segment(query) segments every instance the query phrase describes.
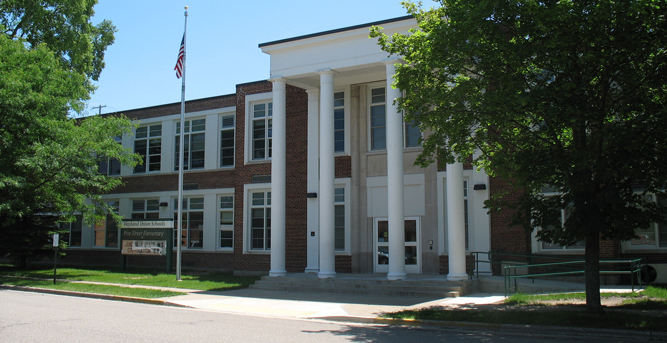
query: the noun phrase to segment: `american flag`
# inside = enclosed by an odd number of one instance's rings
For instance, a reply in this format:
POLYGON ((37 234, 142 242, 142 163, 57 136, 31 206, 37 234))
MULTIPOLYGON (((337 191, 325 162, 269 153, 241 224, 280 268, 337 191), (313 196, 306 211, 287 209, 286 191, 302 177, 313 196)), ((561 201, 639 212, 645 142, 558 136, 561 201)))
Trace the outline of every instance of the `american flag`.
POLYGON ((185 57, 185 45, 184 40, 185 36, 184 34, 180 47, 178 57, 176 65, 174 69, 176 73, 177 78, 181 78, 183 74, 184 63, 185 57))

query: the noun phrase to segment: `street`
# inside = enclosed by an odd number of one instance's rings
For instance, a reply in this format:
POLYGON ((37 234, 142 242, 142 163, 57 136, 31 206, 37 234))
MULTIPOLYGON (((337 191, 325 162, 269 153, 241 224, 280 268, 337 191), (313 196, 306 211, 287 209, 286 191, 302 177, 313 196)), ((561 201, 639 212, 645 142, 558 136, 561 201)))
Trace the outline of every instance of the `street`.
POLYGON ((538 337, 534 335, 488 330, 464 330, 458 329, 405 327, 370 324, 353 324, 271 317, 256 317, 190 309, 46 294, 5 290, 0 290, 0 342, 228 342, 533 342, 632 342, 628 340, 613 340, 608 337, 574 337, 550 335, 538 337))

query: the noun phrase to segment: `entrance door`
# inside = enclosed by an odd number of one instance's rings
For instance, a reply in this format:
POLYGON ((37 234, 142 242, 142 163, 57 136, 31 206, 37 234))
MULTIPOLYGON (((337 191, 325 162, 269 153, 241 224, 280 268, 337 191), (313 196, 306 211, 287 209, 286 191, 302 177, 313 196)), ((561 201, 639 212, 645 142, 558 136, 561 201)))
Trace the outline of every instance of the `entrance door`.
MULTIPOLYGON (((404 222, 405 228, 405 247, 404 249, 406 273, 413 274, 421 274, 421 254, 419 246, 420 228, 419 217, 413 217, 411 218, 406 218, 404 222)), ((376 273, 388 273, 389 253, 389 245, 388 222, 386 218, 375 219, 374 227, 375 247, 376 253, 374 259, 376 273)))

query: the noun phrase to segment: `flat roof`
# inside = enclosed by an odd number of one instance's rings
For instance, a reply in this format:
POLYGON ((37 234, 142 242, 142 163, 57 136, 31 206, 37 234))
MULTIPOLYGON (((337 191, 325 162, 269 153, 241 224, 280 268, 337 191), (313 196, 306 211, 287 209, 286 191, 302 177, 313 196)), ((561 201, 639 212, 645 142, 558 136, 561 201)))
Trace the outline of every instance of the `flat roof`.
POLYGON ((342 28, 316 33, 290 38, 259 44, 260 48, 268 46, 294 41, 331 34, 347 31, 353 30, 366 27, 374 26, 394 22, 406 20, 415 18, 411 15, 390 19, 358 25, 342 28))

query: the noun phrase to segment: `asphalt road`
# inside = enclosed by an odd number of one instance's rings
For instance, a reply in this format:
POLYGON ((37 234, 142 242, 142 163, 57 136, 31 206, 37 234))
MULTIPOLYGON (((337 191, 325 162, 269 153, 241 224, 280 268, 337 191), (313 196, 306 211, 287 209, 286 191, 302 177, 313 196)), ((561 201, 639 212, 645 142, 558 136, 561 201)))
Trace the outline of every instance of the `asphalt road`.
POLYGON ((627 339, 612 339, 608 337, 568 336, 566 332, 536 336, 519 332, 502 332, 491 330, 468 330, 437 328, 426 328, 327 322, 322 321, 249 316, 171 307, 8 290, 0 290, 0 342, 209 342, 430 342, 604 342, 633 342, 627 339))

